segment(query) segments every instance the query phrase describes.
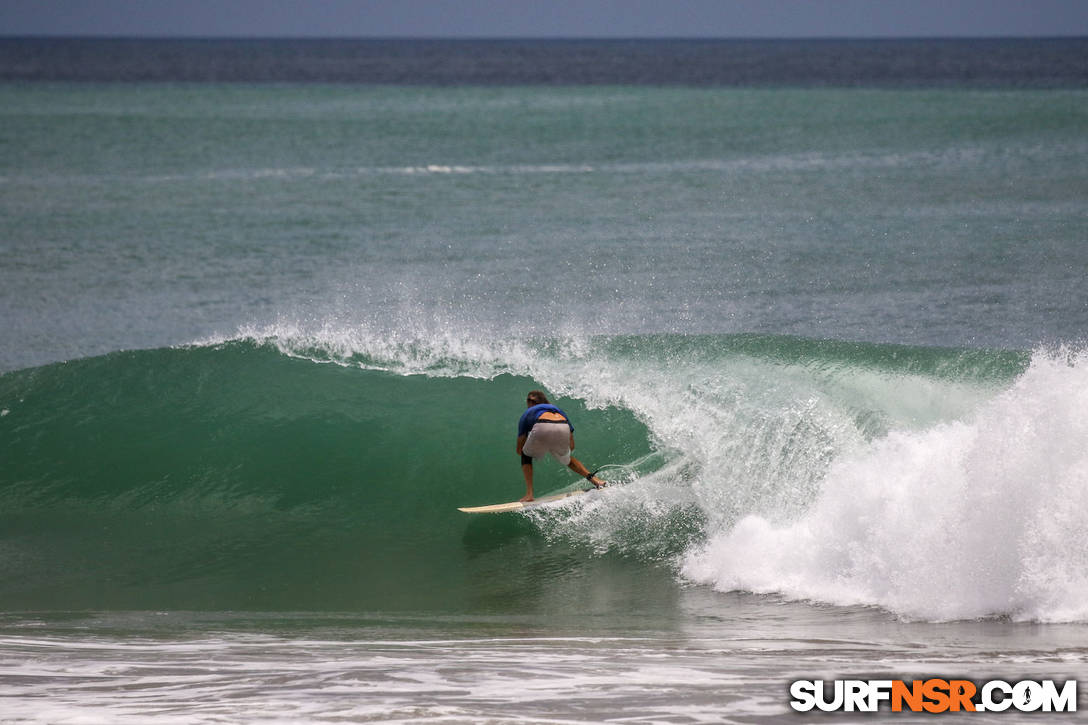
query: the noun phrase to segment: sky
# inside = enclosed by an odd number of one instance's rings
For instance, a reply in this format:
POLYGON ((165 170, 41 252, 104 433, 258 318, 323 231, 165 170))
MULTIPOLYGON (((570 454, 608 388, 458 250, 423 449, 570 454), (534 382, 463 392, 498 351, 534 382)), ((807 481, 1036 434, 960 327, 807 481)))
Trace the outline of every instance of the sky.
POLYGON ((727 38, 1088 36, 1088 0, 0 0, 0 36, 30 35, 236 37, 567 37, 722 37, 727 38))

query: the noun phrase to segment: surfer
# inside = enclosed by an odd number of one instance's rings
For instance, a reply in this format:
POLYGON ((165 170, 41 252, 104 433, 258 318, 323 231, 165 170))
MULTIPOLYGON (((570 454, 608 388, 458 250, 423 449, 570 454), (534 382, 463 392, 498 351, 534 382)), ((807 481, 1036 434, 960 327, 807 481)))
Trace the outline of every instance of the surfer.
POLYGON ((567 416, 560 408, 551 404, 543 392, 535 390, 527 394, 527 409, 522 415, 518 423, 517 454, 521 456, 522 469, 526 484, 527 494, 520 500, 524 502, 533 501, 533 459, 549 454, 559 462, 585 478, 597 488, 605 485, 577 459, 570 455, 575 446, 573 433, 574 429, 567 416))

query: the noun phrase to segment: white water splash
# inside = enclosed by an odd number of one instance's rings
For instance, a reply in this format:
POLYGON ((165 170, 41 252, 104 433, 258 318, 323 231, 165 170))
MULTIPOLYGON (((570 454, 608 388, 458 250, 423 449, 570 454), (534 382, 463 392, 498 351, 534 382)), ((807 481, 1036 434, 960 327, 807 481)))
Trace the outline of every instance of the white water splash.
POLYGON ((1036 353, 1028 370, 1010 388, 982 406, 969 420, 938 424, 924 431, 896 431, 833 463, 809 511, 792 522, 777 525, 764 516, 753 515, 715 533, 706 544, 687 554, 682 573, 689 579, 725 591, 779 592, 791 597, 840 604, 881 605, 907 619, 946 620, 993 616, 1042 621, 1088 621, 1088 460, 1088 353, 1036 353))

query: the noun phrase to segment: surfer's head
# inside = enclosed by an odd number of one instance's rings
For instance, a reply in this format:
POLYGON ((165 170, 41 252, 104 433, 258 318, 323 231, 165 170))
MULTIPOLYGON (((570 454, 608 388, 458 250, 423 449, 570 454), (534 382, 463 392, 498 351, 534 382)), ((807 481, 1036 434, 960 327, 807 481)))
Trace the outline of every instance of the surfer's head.
POLYGON ((533 390, 528 393, 527 398, 527 407, 531 407, 536 405, 550 403, 544 392, 537 390, 533 390))

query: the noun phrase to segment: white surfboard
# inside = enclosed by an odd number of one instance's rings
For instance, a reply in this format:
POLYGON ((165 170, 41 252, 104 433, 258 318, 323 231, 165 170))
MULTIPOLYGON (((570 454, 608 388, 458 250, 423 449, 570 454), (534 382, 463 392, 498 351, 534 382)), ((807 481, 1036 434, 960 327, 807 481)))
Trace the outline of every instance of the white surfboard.
POLYGON ((579 490, 537 498, 530 502, 523 502, 519 501, 473 507, 459 507, 457 510, 468 513, 497 513, 515 511, 532 508, 590 492, 596 489, 579 490))

